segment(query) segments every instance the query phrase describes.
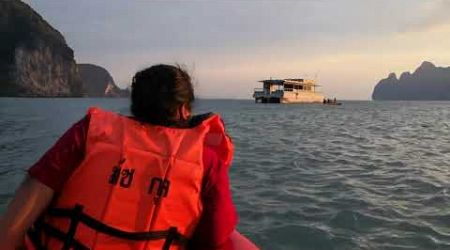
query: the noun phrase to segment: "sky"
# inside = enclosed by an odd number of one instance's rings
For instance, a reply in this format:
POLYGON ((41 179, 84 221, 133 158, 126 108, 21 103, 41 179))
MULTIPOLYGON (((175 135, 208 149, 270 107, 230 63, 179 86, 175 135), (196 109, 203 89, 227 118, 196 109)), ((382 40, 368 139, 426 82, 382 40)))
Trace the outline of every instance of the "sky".
POLYGON ((351 100, 369 100, 377 82, 392 72, 399 74, 405 71, 413 71, 425 60, 444 67, 450 66, 450 0, 308 0, 286 1, 281 0, 263 1, 253 0, 241 1, 231 0, 187 1, 111 0, 25 0, 54 27, 62 33, 70 47, 74 49, 76 62, 81 63, 93 63, 106 68, 120 87, 128 87, 135 72, 157 63, 182 64, 194 78, 196 95, 205 98, 224 98, 251 99, 254 88, 262 86, 256 81, 269 78, 315 78, 326 97, 351 100))

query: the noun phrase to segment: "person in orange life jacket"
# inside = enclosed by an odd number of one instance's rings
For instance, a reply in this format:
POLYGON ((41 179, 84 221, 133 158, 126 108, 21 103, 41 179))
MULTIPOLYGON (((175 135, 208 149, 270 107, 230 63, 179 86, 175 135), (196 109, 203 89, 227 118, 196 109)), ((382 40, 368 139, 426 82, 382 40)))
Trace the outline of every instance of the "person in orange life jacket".
POLYGON ((179 67, 167 65, 156 65, 136 73, 132 81, 131 110, 133 117, 127 117, 95 108, 91 108, 86 116, 67 131, 41 159, 29 169, 27 178, 19 188, 0 221, 0 249, 14 249, 24 244, 31 249, 211 249, 226 249, 231 247, 229 238, 234 232, 237 222, 237 216, 231 197, 228 174, 232 153, 232 143, 224 130, 223 123, 217 115, 209 114, 191 117, 191 103, 195 100, 190 76, 179 67))

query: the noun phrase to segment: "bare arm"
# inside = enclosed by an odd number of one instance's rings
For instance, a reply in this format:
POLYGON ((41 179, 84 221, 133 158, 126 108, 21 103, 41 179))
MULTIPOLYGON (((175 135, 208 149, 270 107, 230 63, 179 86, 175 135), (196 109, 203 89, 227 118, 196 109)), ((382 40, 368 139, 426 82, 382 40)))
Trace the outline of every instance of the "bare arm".
POLYGON ((28 171, 28 176, 18 189, 13 199, 10 203, 4 215, 0 217, 0 250, 6 250, 15 249, 23 243, 24 235, 29 228, 49 205, 55 193, 61 190, 63 185, 83 159, 85 150, 85 142, 90 119, 89 114, 67 130, 64 134, 28 171))
POLYGON ((53 190, 33 178, 27 177, 16 192, 15 196, 9 205, 6 211, 0 220, 0 249, 7 250, 14 249, 20 246, 23 242, 25 234, 28 229, 45 209, 47 208, 52 199, 54 194, 53 190))

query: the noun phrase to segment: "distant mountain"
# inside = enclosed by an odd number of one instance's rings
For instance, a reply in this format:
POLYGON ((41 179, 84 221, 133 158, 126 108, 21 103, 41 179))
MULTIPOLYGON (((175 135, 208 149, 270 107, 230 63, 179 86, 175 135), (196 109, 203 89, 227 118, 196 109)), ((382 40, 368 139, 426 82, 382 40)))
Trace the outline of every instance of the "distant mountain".
POLYGON ((436 66, 430 62, 424 61, 413 73, 403 72, 398 80, 394 72, 390 74, 387 78, 383 79, 376 85, 372 94, 372 99, 375 100, 450 100, 450 67, 445 68, 436 66))
POLYGON ((73 50, 67 45, 63 36, 55 29, 46 22, 42 17, 26 4, 18 0, 1 0, 0 5, 0 96, 82 96, 84 92, 81 81, 74 58, 73 50))
POLYGON ((118 88, 109 72, 104 68, 97 65, 89 64, 78 64, 78 68, 83 84, 85 90, 86 96, 93 97, 115 97, 128 96, 130 91, 118 88))

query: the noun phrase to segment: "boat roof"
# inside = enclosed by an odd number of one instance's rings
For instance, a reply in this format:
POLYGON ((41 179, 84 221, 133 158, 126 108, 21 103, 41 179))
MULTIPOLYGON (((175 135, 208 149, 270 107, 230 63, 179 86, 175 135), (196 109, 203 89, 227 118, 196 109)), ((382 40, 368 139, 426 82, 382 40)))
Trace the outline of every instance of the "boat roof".
POLYGON ((311 85, 319 86, 315 84, 315 80, 310 79, 294 78, 289 78, 287 79, 273 79, 261 80, 257 82, 268 83, 274 85, 282 85, 285 83, 295 84, 299 84, 306 85, 304 84, 311 85))
POLYGON ((284 80, 278 79, 270 79, 266 80, 261 80, 257 82, 261 82, 266 83, 277 84, 282 85, 284 82, 284 80))

